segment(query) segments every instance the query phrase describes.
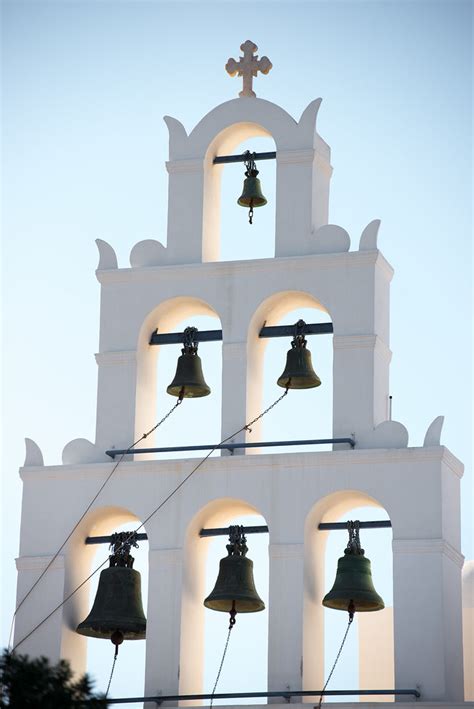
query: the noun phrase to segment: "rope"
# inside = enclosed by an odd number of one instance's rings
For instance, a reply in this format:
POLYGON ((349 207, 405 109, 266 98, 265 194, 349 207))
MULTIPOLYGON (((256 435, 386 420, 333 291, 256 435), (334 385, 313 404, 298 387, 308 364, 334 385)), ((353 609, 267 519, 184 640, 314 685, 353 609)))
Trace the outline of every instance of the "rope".
POLYGON ((340 647, 333 665, 331 670, 329 674, 320 696, 318 707, 320 709, 322 703, 324 691, 325 691, 332 676, 336 666, 341 654, 343 648, 351 625, 353 621, 354 614, 349 612, 349 619, 347 627, 340 647))
POLYGON ((228 632, 225 644, 223 653, 218 671, 212 692, 210 700, 210 709, 212 709, 214 699, 214 695, 218 684, 223 666, 227 651, 229 643, 231 632, 234 626, 235 625, 231 623, 229 626, 228 632))
MULTIPOLYGON (((145 519, 133 532, 136 533, 172 498, 191 477, 207 460, 210 456, 217 448, 245 430, 252 432, 250 427, 276 406, 288 393, 288 387, 284 393, 262 412, 248 423, 229 436, 225 438, 213 447, 209 452, 174 489, 145 519)), ((58 610, 100 570, 109 560, 108 556, 103 562, 64 599, 26 635, 13 647, 12 653, 54 614, 58 610)), ((141 440, 152 432, 180 404, 178 402, 163 420, 146 434, 143 434, 141 440)), ((114 471, 125 455, 124 453, 114 469, 114 471)), ((123 542, 115 551, 119 551, 124 545, 123 542)), ((66 542, 64 542, 56 556, 63 547, 66 542)), ((31 593, 33 586, 27 594, 31 593)), ((50 567, 51 561, 46 568, 50 567)), ((44 576, 46 569, 42 573, 44 576)), ((38 579, 34 585, 38 584, 38 579)), ((132 445, 127 451, 133 447, 132 445)), ((26 599, 26 595, 22 602, 26 599)), ((104 484, 101 489, 106 485, 104 484)))
MULTIPOLYGON (((155 431, 176 409, 182 402, 182 398, 178 398, 177 402, 173 406, 161 420, 157 423, 147 432, 142 435, 139 439, 129 446, 116 463, 109 474, 87 506, 81 516, 77 521, 61 545, 57 550, 16 608, 13 614, 10 628, 8 648, 11 649, 11 643, 15 618, 18 611, 55 561, 64 547, 85 517, 88 512, 112 477, 124 458, 131 450, 155 431)), ((13 653, 20 643, 19 643, 12 649, 13 653)))
POLYGON ((115 652, 112 665, 110 676, 108 682, 107 688, 105 694, 105 699, 107 698, 111 684, 112 679, 114 672, 116 662, 118 654, 118 645, 116 645, 115 648, 115 652))

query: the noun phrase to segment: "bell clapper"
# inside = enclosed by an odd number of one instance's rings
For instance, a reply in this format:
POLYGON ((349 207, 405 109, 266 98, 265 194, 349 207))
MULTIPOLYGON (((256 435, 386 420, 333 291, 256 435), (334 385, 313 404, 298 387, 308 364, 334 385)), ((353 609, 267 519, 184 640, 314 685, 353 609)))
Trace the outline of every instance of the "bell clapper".
POLYGON ((354 618, 355 610, 356 610, 355 607, 353 600, 351 598, 351 600, 348 607, 349 619, 349 623, 353 623, 352 622, 354 618))
POLYGON ((236 622, 236 618, 237 612, 235 605, 235 600, 233 600, 232 603, 232 607, 230 611, 229 612, 230 617, 229 626, 229 632, 233 628, 236 622))
POLYGON ((119 648, 119 646, 123 643, 124 639, 124 635, 123 634, 120 630, 117 630, 112 633, 111 638, 110 638, 115 647, 115 653, 114 657, 117 657, 119 648))

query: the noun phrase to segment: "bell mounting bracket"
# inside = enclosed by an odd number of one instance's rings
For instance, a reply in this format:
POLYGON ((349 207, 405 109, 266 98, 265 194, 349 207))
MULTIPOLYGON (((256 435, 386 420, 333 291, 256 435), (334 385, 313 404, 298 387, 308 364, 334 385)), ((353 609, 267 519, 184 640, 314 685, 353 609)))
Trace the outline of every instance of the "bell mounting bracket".
MULTIPOLYGON (((333 334, 333 323, 306 323, 301 319, 294 325, 267 326, 265 321, 259 333, 259 338, 291 337, 295 337, 295 328, 301 323, 305 326, 296 334, 311 335, 333 334)), ((186 330, 180 333, 159 333, 157 329, 152 332, 149 342, 150 345, 182 344, 185 338, 186 330)), ((215 341, 222 341, 223 337, 222 330, 205 330, 199 331, 194 328, 193 343, 215 341)))
POLYGON ((131 546, 138 548, 137 537, 137 533, 133 532, 119 532, 111 535, 109 547, 112 551, 109 557, 109 561, 110 567, 120 567, 133 568, 134 558, 130 553, 131 546))

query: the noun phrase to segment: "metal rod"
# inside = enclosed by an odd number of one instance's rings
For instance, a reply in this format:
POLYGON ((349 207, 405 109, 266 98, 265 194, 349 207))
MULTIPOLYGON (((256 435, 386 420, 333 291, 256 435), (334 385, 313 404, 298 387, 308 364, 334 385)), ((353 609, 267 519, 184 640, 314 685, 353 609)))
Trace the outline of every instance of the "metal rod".
MULTIPOLYGON (((216 156, 213 160, 213 164, 225 164, 242 162, 246 162, 249 158, 248 152, 241 154, 237 155, 221 156, 216 156)), ((260 153, 249 153, 254 161, 276 159, 276 152, 264 152, 260 153)))
MULTIPOLYGON (((112 537, 106 535, 104 536, 92 536, 86 537, 85 543, 86 545, 112 543, 112 537)), ((147 540, 148 538, 147 533, 139 533, 135 535, 135 540, 140 541, 147 540)))
POLYGON ((363 695, 374 696, 412 696, 418 699, 422 696, 417 689, 373 689, 363 690, 360 689, 356 690, 314 690, 296 691, 288 690, 264 692, 217 693, 213 695, 209 694, 165 695, 142 697, 118 698, 107 698, 107 704, 121 704, 147 702, 154 702, 160 706, 163 702, 174 701, 204 700, 213 698, 214 700, 225 699, 257 698, 266 697, 280 697, 288 701, 291 697, 326 696, 359 696, 363 695))
MULTIPOLYGON (((221 528, 202 528, 199 533, 200 538, 219 536, 229 536, 229 527, 221 528)), ((388 520, 382 520, 378 521, 365 521, 359 522, 360 529, 392 528, 392 523, 388 520)), ((317 529, 321 531, 330 530, 347 530, 347 523, 343 522, 331 522, 327 523, 320 523, 317 529)), ((85 541, 86 545, 111 543, 113 537, 105 535, 106 536, 97 536, 87 537, 85 541)), ((269 529, 267 525, 258 525, 256 526, 243 526, 244 534, 249 534, 268 533, 269 529)), ((138 542, 149 539, 146 533, 139 533, 135 537, 138 542)))
MULTIPOLYGON (((391 528, 392 526, 390 520, 383 520, 379 521, 359 521, 359 528, 363 529, 386 528, 391 528)), ((330 523, 320 523, 318 526, 318 530, 347 530, 347 522, 340 522, 334 523, 328 522, 330 523)))
MULTIPOLYGON (((264 326, 260 331, 259 338, 290 337, 293 337, 295 332, 295 325, 283 325, 279 326, 264 326)), ((304 335, 329 334, 333 333, 333 323, 314 323, 312 324, 305 324, 303 331, 304 335)))
MULTIPOLYGON (((168 333, 158 334, 158 329, 151 334, 149 345, 181 344, 183 344, 184 332, 178 333, 168 333)), ((198 330, 195 334, 195 340, 199 342, 222 341, 222 330, 198 330)))
POLYGON ((111 449, 106 451, 106 454, 113 459, 118 455, 122 455, 126 453, 133 454, 165 453, 172 452, 177 452, 213 450, 227 450, 232 452, 236 449, 273 447, 302 445, 337 444, 345 443, 354 448, 355 444, 355 440, 349 436, 345 438, 309 439, 290 441, 232 443, 189 446, 164 447, 150 448, 137 448, 132 451, 129 449, 111 449))
MULTIPOLYGON (((294 337, 295 325, 281 325, 279 326, 263 326, 259 333, 259 338, 294 337)), ((183 344, 184 332, 176 333, 159 333, 157 328, 150 336, 149 345, 183 344)), ((312 323, 304 325, 304 335, 314 335, 329 334, 333 333, 333 323, 312 323)), ((195 334, 195 338, 197 342, 223 341, 222 330, 198 330, 195 334)))
MULTIPOLYGON (((200 537, 229 536, 229 526, 224 528, 216 528, 200 529, 199 535, 200 537)), ((269 529, 265 524, 260 526, 244 526, 243 529, 244 534, 268 533, 269 529)))

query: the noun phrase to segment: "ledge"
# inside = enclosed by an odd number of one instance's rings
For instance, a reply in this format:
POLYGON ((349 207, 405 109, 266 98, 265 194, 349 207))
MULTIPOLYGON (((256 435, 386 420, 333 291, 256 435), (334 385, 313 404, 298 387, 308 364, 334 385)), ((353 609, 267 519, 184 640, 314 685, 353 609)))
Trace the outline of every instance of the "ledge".
MULTIPOLYGON (((461 477, 463 465, 444 445, 434 447, 417 447, 397 449, 363 449, 299 452, 269 453, 246 455, 210 457, 206 463, 206 467, 211 469, 220 468, 229 472, 236 468, 244 469, 277 468, 287 470, 342 466, 349 462, 353 465, 396 464, 401 462, 410 465, 417 462, 424 463, 431 461, 438 461, 445 464, 456 476, 461 477)), ((20 467, 19 473, 22 480, 89 478, 100 477, 110 471, 114 461, 102 463, 90 463, 70 465, 34 466, 20 467)), ((123 460, 116 474, 118 476, 141 474, 154 474, 162 472, 172 472, 179 474, 186 471, 190 461, 199 461, 204 455, 196 455, 191 457, 151 460, 123 460)))
POLYGON ((97 270, 96 275, 99 282, 103 285, 131 282, 154 282, 159 279, 178 279, 186 280, 199 273, 203 278, 228 276, 242 272, 249 273, 259 273, 267 271, 274 273, 280 271, 287 272, 289 268, 293 270, 308 269, 309 263, 313 269, 344 268, 349 267, 358 268, 378 264, 391 280, 394 271, 379 250, 373 251, 357 251, 323 254, 311 254, 269 258, 233 261, 223 261, 130 268, 97 270))

